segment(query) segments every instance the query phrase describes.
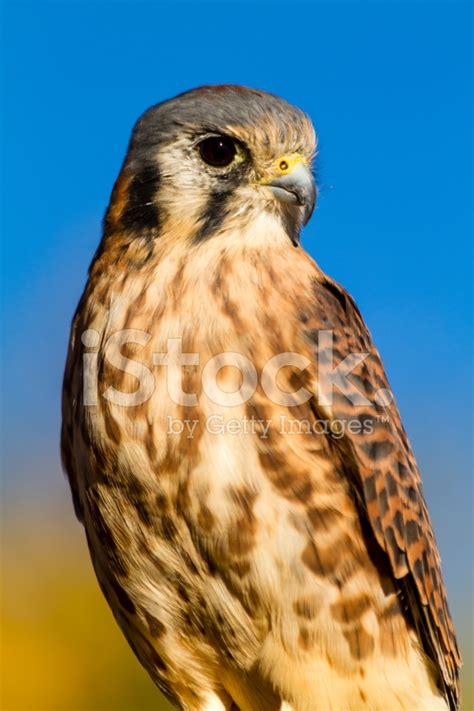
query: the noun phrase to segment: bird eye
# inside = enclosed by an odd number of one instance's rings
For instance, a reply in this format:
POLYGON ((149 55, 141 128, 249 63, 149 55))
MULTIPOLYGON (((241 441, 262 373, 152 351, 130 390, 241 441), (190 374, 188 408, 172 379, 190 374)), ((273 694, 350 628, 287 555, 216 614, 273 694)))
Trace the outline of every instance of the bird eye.
POLYGON ((199 145, 199 150, 201 158, 208 164, 215 167, 226 167, 232 163, 237 152, 236 146, 234 142, 231 138, 224 136, 214 136, 204 139, 199 145))

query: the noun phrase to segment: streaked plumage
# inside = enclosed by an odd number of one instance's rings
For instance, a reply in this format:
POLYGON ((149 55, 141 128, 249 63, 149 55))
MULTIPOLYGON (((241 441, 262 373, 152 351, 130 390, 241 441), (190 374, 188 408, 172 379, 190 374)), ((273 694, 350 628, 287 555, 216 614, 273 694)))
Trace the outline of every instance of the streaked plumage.
MULTIPOLYGON (((104 221, 104 233, 73 323, 64 383, 62 449, 77 514, 84 524, 97 577, 116 618, 139 659, 164 693, 182 709, 321 711, 325 710, 457 709, 459 656, 441 576, 439 558, 415 460, 388 387, 382 363, 354 302, 344 289, 325 275, 299 245, 299 229, 312 210, 308 168, 316 149, 313 127, 304 113, 272 95, 239 87, 203 87, 151 108, 137 124, 104 221), (221 352, 236 352, 251 360, 260 376, 266 363, 279 352, 297 353, 309 360, 306 368, 281 368, 277 382, 283 391, 294 392, 303 387, 314 395, 306 402, 292 406, 275 404, 260 384, 247 402, 230 408, 214 404, 201 384, 205 362, 221 352), (152 369, 153 354, 167 352, 169 338, 182 339, 182 352, 200 354, 200 363, 184 367, 183 392, 198 394, 196 405, 176 405, 165 389, 166 365, 153 366, 155 389, 144 402, 129 408, 102 397, 108 387, 132 394, 138 380, 120 364, 107 362, 105 347, 110 335, 132 328, 136 342, 122 346, 122 354, 152 369), (350 376, 365 400, 356 406, 337 388, 331 405, 318 398, 318 384, 331 367, 320 337, 331 330, 336 362, 355 352, 369 354, 350 376), (211 167, 202 160, 201 141, 213 135, 230 137, 237 147, 235 161, 228 167, 211 167), (84 405, 83 353, 95 354, 100 394, 94 405, 84 405), (331 423, 328 431, 294 433, 291 420, 331 423), (255 423, 252 431, 233 433, 231 421, 255 423), (179 433, 169 424, 185 420, 195 424, 179 433), (212 416, 226 431, 214 434, 207 425, 212 416), (360 420, 363 431, 350 431, 348 421, 360 420)), ((218 381, 223 390, 235 391, 241 382, 234 368, 222 368, 218 381)))

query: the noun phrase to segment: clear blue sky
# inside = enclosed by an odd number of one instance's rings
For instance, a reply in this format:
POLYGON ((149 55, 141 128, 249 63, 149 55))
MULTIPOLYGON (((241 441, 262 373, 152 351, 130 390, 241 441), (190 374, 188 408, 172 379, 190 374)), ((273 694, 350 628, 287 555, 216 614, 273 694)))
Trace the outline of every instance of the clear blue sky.
POLYGON ((319 177, 322 196, 302 242, 322 267, 353 292, 381 351, 423 474, 455 614, 463 607, 469 587, 465 546, 458 541, 471 541, 470 376, 472 193, 472 89, 469 5, 454 2, 234 3, 44 2, 4 4, 4 60, 6 97, 4 120, 3 220, 4 254, 4 393, 8 409, 4 447, 8 481, 18 490, 27 490, 32 498, 61 486, 57 453, 60 386, 69 322, 85 280, 86 269, 99 239, 100 222, 135 119, 148 105, 202 83, 236 82, 269 90, 302 107, 311 115, 320 138, 319 177))

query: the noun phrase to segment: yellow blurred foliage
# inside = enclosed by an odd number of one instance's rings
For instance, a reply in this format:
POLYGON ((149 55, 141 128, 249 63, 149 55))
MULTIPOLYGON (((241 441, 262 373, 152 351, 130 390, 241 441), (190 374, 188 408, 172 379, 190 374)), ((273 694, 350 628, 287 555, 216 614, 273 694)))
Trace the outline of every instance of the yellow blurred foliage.
MULTIPOLYGON (((59 508, 52 510, 48 508, 40 518, 37 512, 15 510, 15 516, 4 522, 3 548, 2 641, 2 692, 0 708, 4 711, 170 711, 172 707, 154 685, 133 655, 114 620, 94 577, 82 528, 74 519, 72 511, 59 508)), ((467 711, 474 709, 473 685, 470 671, 472 655, 464 650, 465 659, 463 708, 467 711)))
POLYGON ((44 519, 32 518, 27 511, 4 524, 3 548, 2 643, 2 711, 168 711, 173 708, 160 693, 133 655, 114 620, 95 579, 82 530, 70 511, 70 517, 48 511, 44 519))

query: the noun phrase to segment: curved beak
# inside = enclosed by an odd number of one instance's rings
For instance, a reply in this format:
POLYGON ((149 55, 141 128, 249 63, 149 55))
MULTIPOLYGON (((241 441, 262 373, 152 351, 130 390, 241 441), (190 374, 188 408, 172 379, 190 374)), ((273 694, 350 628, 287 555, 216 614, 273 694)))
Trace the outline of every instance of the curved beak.
POLYGON ((286 174, 274 178, 265 185, 270 188, 277 199, 284 202, 304 207, 304 217, 303 222, 306 225, 312 215, 316 202, 317 193, 314 179, 311 171, 302 160, 295 165, 291 171, 286 174))

